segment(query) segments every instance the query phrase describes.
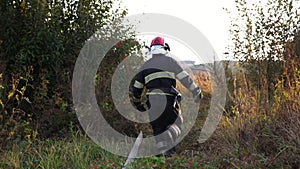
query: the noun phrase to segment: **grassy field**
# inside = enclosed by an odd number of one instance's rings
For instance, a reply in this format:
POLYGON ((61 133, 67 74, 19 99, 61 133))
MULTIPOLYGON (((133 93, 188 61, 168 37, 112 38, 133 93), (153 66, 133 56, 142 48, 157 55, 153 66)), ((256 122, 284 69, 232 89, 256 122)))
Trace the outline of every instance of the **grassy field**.
MULTIPOLYGON (((250 92, 243 88, 236 88, 233 92, 233 105, 229 111, 225 111, 220 123, 212 136, 205 142, 201 144, 197 142, 197 139, 206 116, 205 113, 199 115, 193 128, 184 140, 177 145, 177 152, 174 156, 166 158, 160 157, 152 157, 137 159, 126 168, 138 169, 142 168, 149 169, 183 169, 187 168, 200 169, 223 169, 265 168, 300 169, 300 114, 299 110, 300 104, 299 100, 300 96, 299 88, 293 88, 289 90, 277 86, 274 96, 274 100, 269 111, 265 111, 259 105, 259 92, 250 92)), ((33 139, 17 139, 11 142, 8 147, 2 147, 0 151, 0 169, 26 169, 30 168, 37 169, 99 169, 122 168, 127 158, 115 155, 102 149, 83 133, 79 130, 75 130, 73 125, 70 125, 69 134, 63 138, 33 139)), ((210 83, 208 75, 202 74, 203 78, 207 79, 205 84, 201 79, 197 81, 203 87, 205 96, 209 98, 210 88, 210 83)), ((209 100, 203 100, 201 110, 206 111, 209 100)))
MULTIPOLYGON (((0 168, 6 169, 25 168, 23 169, 32 168, 55 169, 67 168, 74 169, 74 168, 83 169, 122 168, 127 158, 112 154, 102 149, 88 138, 84 135, 78 132, 73 134, 71 139, 51 140, 48 139, 44 140, 37 140, 32 143, 26 141, 22 141, 18 144, 13 144, 12 149, 7 151, 1 151, 0 164, 0 168)), ((187 158, 178 154, 173 157, 168 158, 158 157, 150 157, 141 159, 137 159, 131 164, 126 167, 128 168, 200 168, 217 168, 212 165, 206 164, 202 164, 200 157, 187 158)))
MULTIPOLYGON (((199 135, 200 127, 196 125, 189 134, 177 147, 177 152, 173 157, 164 158, 152 157, 137 159, 127 167, 134 169, 139 168, 152 169, 150 168, 163 169, 168 168, 173 169, 177 169, 191 168, 195 169, 204 168, 204 169, 231 168, 241 169, 248 168, 266 168, 299 169, 300 165, 299 130, 299 120, 297 123, 287 122, 286 116, 270 119, 270 116, 257 116, 237 117, 231 120, 225 115, 212 137, 202 144, 197 143, 196 139, 199 135)), ((29 168, 56 169, 85 169, 122 168, 127 158, 115 155, 102 149, 83 133, 71 131, 72 134, 67 138, 53 139, 43 139, 27 141, 16 141, 9 149, 3 148, 0 152, 0 169, 25 169, 29 168)), ((293 116, 292 120, 296 120, 300 118, 293 116)))
MULTIPOLYGON (((267 128, 263 129, 254 140, 244 140, 238 136, 240 133, 240 128, 233 128, 235 125, 227 123, 225 118, 213 137, 203 144, 199 144, 193 140, 198 130, 193 128, 195 134, 190 134, 183 142, 178 145, 178 151, 174 156, 166 158, 160 157, 152 157, 137 159, 126 168, 143 168, 148 169, 155 168, 159 169, 170 168, 178 169, 191 168, 195 169, 202 168, 206 169, 229 168, 293 168, 298 169, 300 165, 300 148, 277 135, 267 128)), ((22 141, 13 144, 11 149, 7 150, 1 150, 0 165, 0 169, 15 169, 20 168, 24 169, 31 168, 54 169, 78 169, 83 169, 122 168, 127 158, 112 154, 102 149, 88 138, 88 137, 80 132, 75 132, 70 137, 65 139, 54 139, 36 140, 32 142, 22 141)))

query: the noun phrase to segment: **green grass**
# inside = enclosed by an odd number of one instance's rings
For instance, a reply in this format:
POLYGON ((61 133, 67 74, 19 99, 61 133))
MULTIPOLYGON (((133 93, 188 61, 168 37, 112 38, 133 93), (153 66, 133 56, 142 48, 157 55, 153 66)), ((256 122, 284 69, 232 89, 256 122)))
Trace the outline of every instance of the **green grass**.
MULTIPOLYGON (((191 131, 177 147, 178 152, 173 157, 167 158, 149 157, 145 158, 135 159, 133 163, 127 166, 127 169, 183 169, 187 168, 194 169, 245 169, 260 168, 264 169, 273 168, 293 168, 298 169, 300 165, 299 130, 299 121, 293 123, 292 121, 299 118, 299 114, 294 112, 285 112, 284 114, 275 116, 269 116, 257 114, 242 115, 231 118, 223 116, 222 120, 214 134, 204 144, 196 143, 202 124, 201 120, 202 116, 198 117, 197 122, 191 131)), ((4 147, 0 151, 0 169, 101 169, 122 168, 126 158, 108 152, 101 148, 88 137, 84 134, 80 132, 74 132, 71 124, 70 131, 71 135, 63 139, 52 139, 21 141, 19 140, 12 144, 11 148, 4 150, 4 147)), ((120 145, 114 146, 115 150, 127 147, 120 143, 120 145)))
MULTIPOLYGON (((71 138, 59 140, 53 140, 49 139, 43 140, 37 140, 33 142, 21 141, 19 144, 15 143, 9 151, 1 151, 0 164, 1 169, 53 169, 101 169, 122 168, 127 158, 112 154, 102 149, 83 134, 78 133, 71 136, 71 138)), ((142 168, 146 169, 159 168, 157 169, 170 168, 199 168, 212 169, 216 167, 206 164, 202 164, 200 158, 187 158, 178 154, 170 158, 156 157, 152 157, 135 159, 135 161, 127 166, 128 169, 142 168)))
MULTIPOLYGON (((257 150, 258 146, 252 143, 256 141, 242 141, 246 146, 242 146, 237 142, 227 143, 223 141, 230 141, 229 137, 235 137, 229 134, 227 138, 224 134, 222 139, 220 132, 216 132, 215 135, 203 144, 197 144, 188 137, 180 144, 178 153, 171 157, 167 158, 151 157, 135 159, 134 162, 127 166, 127 169, 170 169, 183 169, 187 168, 194 169, 243 168, 292 168, 300 164, 296 155, 300 151, 296 146, 290 146, 286 143, 282 143, 279 149, 269 153, 257 150), (286 161, 288 157, 294 158, 294 161, 286 161)), ((0 150, 0 169, 89 169, 101 169, 122 168, 127 158, 112 154, 102 149, 84 134, 77 132, 76 134, 72 134, 69 138, 56 140, 54 139, 36 140, 32 142, 24 141, 13 144, 11 148, 6 151, 0 150)), ((262 142, 266 148, 270 142, 262 142)), ((269 135, 265 134, 263 139, 268 139, 269 135)), ((225 132, 223 127, 223 134, 225 132)), ((121 148, 121 146, 115 148, 121 148)))
MULTIPOLYGON (((295 111, 293 107, 299 107, 299 102, 295 103, 295 99, 286 101, 283 108, 280 103, 285 99, 280 98, 278 103, 278 108, 274 109, 271 114, 266 114, 255 111, 257 113, 250 113, 244 110, 232 117, 224 115, 217 129, 214 133, 205 143, 201 144, 196 142, 205 117, 204 115, 199 115, 193 128, 184 140, 177 147, 177 154, 169 158, 162 158, 152 157, 136 159, 133 163, 127 166, 128 169, 183 169, 187 168, 194 169, 249 169, 255 168, 266 169, 272 168, 287 169, 300 169, 300 133, 300 120, 299 108, 295 111), (293 106, 288 107, 288 105, 297 105, 293 106)), ((7 148, 1 147, 0 154, 0 169, 101 169, 122 168, 127 158, 112 154, 102 149, 83 133, 79 132, 74 132, 72 124, 70 130, 71 135, 64 139, 52 139, 21 141, 19 140, 12 144, 11 148, 7 148)), ((127 147, 122 144, 112 147, 116 150, 127 147)))
POLYGON ((69 168, 76 169, 91 168, 95 167, 102 168, 120 168, 124 159, 124 158, 111 154, 102 149, 94 143, 87 137, 81 134, 73 135, 71 139, 57 140, 51 140, 49 139, 36 141, 31 144, 23 140, 20 144, 14 144, 11 150, 5 152, 1 152, 0 163, 0 168, 6 169, 9 168, 33 168, 54 169, 69 168))

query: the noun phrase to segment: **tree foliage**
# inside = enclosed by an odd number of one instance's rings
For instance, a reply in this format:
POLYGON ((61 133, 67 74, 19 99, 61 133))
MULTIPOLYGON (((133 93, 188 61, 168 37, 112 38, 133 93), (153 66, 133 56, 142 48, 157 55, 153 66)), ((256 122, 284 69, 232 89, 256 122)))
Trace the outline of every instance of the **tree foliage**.
MULTIPOLYGON (((7 135, 9 131, 14 131, 17 125, 1 125, 8 120, 13 121, 15 117, 28 119, 29 115, 34 122, 29 125, 33 130, 37 130, 41 136, 61 135, 71 120, 74 120, 75 115, 73 110, 71 96, 71 81, 73 69, 78 55, 87 40, 96 32, 100 32, 108 38, 117 33, 120 39, 134 39, 134 33, 129 27, 125 27, 120 24, 120 20, 126 16, 127 10, 117 5, 118 1, 106 0, 53 0, 49 1, 43 0, 0 0, 0 57, 2 81, 1 86, 1 103, 8 103, 0 108, 0 133, 7 135), (17 104, 10 102, 16 95, 8 97, 10 91, 23 89, 26 87, 21 97, 26 99, 17 104), (16 107, 27 115, 22 117, 13 112, 16 107), (13 88, 15 80, 19 80, 18 86, 13 88), (19 78, 29 77, 31 78, 25 81, 19 78)), ((125 56, 138 45, 127 40, 120 51, 116 52, 108 52, 107 57, 116 59, 106 59, 108 65, 125 56)), ((20 130, 21 136, 25 133, 20 130)), ((25 127, 20 127, 23 131, 25 127)), ((112 73, 108 71, 105 73, 112 73)))
MULTIPOLYGON (((297 47, 295 42, 297 41, 300 28, 299 2, 292 0, 279 0, 257 1, 236 0, 236 11, 232 12, 232 13, 237 15, 232 19, 230 32, 232 43, 229 47, 230 53, 229 51, 230 57, 240 60, 246 70, 245 73, 246 75, 248 86, 251 86, 261 93, 257 97, 263 110, 268 111, 269 103, 273 100, 273 96, 277 79, 284 74, 285 69, 293 70, 296 66, 290 67, 292 63, 299 62, 299 56, 296 52, 297 47)), ((293 74, 293 72, 289 72, 288 74, 293 74)))
POLYGON ((237 0, 236 2, 237 16, 232 20, 230 33, 231 33, 233 43, 231 47, 232 50, 231 57, 247 61, 255 59, 258 60, 285 60, 284 50, 287 42, 293 41, 299 31, 300 25, 300 16, 297 12, 300 5, 298 2, 291 0, 277 0, 259 1, 250 3, 245 0, 237 0))
POLYGON ((227 109, 230 116, 224 116, 223 127, 217 133, 216 143, 224 144, 217 146, 225 150, 225 154, 236 154, 229 151, 236 152, 239 159, 247 159, 244 164, 233 161, 237 168, 295 168, 299 167, 299 142, 300 135, 299 130, 300 123, 299 118, 300 113, 299 84, 300 50, 299 35, 300 27, 299 2, 292 0, 277 0, 257 1, 235 0, 236 9, 234 18, 231 18, 231 31, 230 29, 232 43, 229 49, 229 57, 238 59, 240 61, 231 64, 232 81, 229 87, 230 109, 227 109), (257 160, 253 155, 258 155, 263 157, 262 163, 257 160), (240 158, 245 155, 247 158, 240 158))

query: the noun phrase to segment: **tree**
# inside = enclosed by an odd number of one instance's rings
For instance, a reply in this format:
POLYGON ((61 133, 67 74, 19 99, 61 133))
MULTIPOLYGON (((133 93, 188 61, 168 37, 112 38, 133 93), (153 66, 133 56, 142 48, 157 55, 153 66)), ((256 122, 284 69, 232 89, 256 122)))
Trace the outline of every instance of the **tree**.
POLYGON ((299 5, 295 0, 279 0, 257 1, 254 3, 249 3, 245 0, 236 0, 236 15, 232 19, 230 32, 233 44, 229 47, 230 51, 230 57, 238 59, 242 62, 247 69, 246 75, 249 85, 254 87, 262 93, 258 95, 258 99, 262 106, 263 110, 268 111, 270 101, 272 101, 272 97, 276 80, 283 72, 287 65, 285 63, 291 62, 291 57, 286 53, 289 45, 287 45, 295 40, 299 31, 300 25, 300 16, 297 12, 299 5))
MULTIPOLYGON (((112 29, 111 24, 116 23, 126 16, 127 10, 120 6, 116 9, 113 9, 113 5, 119 3, 111 0, 54 0, 50 1, 42 0, 0 0, 0 57, 0 63, 3 63, 5 70, 0 72, 3 76, 4 95, 1 94, 1 99, 6 105, 0 109, 1 112, 0 125, 9 119, 13 113, 14 106, 11 106, 12 102, 8 102, 6 97, 13 87, 10 81, 13 78, 20 78, 29 77, 25 83, 21 80, 16 89, 21 89, 25 85, 29 85, 23 93, 29 102, 23 100, 18 106, 26 115, 17 119, 24 119, 33 118, 34 122, 32 128, 37 129, 42 136, 50 136, 66 128, 70 121, 74 119, 75 115, 73 110, 71 96, 71 84, 72 72, 78 55, 85 43, 94 33, 104 31, 117 32, 121 39, 130 39, 134 38, 134 32, 127 27, 117 24, 112 29)), ((121 52, 108 55, 108 57, 121 58, 132 49, 131 47, 137 44, 131 44, 121 52)), ((4 128, 4 130, 15 130, 12 128, 4 128)), ((107 34, 104 36, 109 36, 112 34, 107 34)))

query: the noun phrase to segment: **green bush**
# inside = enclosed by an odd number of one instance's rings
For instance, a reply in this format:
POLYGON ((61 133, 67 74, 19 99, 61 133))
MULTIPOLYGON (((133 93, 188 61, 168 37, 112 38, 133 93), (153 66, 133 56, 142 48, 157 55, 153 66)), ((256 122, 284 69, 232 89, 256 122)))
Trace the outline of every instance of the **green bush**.
MULTIPOLYGON (((30 106, 23 107, 22 111, 26 114, 31 114, 31 128, 37 130, 40 137, 48 137, 53 136, 60 137, 67 133, 66 127, 70 121, 76 121, 76 116, 72 106, 71 85, 72 74, 77 57, 86 40, 98 31, 103 32, 107 31, 107 36, 112 36, 118 32, 120 39, 134 39, 133 31, 120 25, 119 20, 125 17, 127 11, 120 6, 113 10, 113 4, 119 3, 111 0, 72 1, 74 0, 51 1, 41 0, 42 1, 30 0, 9 0, 7 1, 0 1, 0 53, 1 73, 3 77, 3 85, 6 91, 14 90, 11 85, 10 80, 15 75, 25 76, 24 68, 30 67, 30 75, 31 77, 30 86, 23 95, 30 100, 30 106), (116 24, 114 30, 109 26, 112 24, 116 24)), ((133 43, 124 43, 120 49, 116 50, 113 47, 107 55, 108 58, 106 64, 113 64, 125 56, 139 44, 133 43)), ((1 96, 2 101, 10 93, 4 92, 1 96)), ((104 71, 109 75, 112 71, 104 71)), ((11 101, 6 104, 13 104, 11 101)), ((13 107, 15 105, 5 105, 13 107)), ((30 118, 24 116, 21 118, 30 118)))

